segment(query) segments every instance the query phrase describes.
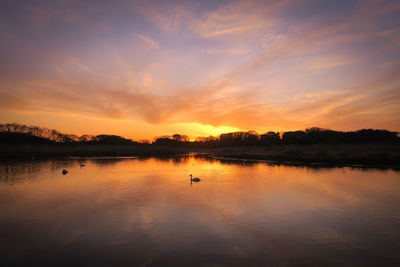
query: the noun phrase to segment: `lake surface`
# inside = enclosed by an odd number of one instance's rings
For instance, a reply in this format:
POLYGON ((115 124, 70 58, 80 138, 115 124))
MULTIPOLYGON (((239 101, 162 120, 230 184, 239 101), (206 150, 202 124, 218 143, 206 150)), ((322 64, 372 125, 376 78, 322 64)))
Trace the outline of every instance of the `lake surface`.
POLYGON ((189 156, 175 159, 102 158, 12 162, 0 163, 0 266, 11 266, 20 264, 62 266, 246 266, 400 266, 400 172, 393 170, 338 168, 317 168, 271 165, 264 163, 244 164, 189 156), (200 177, 202 182, 190 184, 189 174, 200 177), (61 174, 63 169, 70 171, 65 175, 61 174))

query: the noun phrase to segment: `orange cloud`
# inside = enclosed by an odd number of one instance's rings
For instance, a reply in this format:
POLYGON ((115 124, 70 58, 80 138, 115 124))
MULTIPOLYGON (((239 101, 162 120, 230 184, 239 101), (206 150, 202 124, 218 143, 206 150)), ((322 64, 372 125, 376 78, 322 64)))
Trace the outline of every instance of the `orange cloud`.
MULTIPOLYGON (((395 16, 399 6, 389 1, 369 1, 330 10, 315 11, 321 6, 308 10, 307 5, 316 4, 308 1, 232 1, 226 4, 194 3, 117 2, 113 4, 96 4, 84 3, 84 9, 60 1, 57 5, 37 6, 26 18, 15 15, 20 24, 14 24, 4 16, 0 18, 0 36, 2 43, 0 69, 0 112, 18 118, 17 114, 31 114, 29 118, 47 118, 55 123, 49 114, 71 118, 82 117, 100 127, 96 121, 112 121, 103 124, 128 129, 128 122, 134 124, 136 129, 141 125, 149 131, 160 129, 168 134, 167 128, 175 129, 179 127, 192 134, 204 131, 215 133, 222 129, 286 130, 316 126, 341 129, 376 127, 399 130, 399 112, 398 76, 400 72, 398 61, 399 26, 388 23, 386 17, 395 16), (31 19, 37 17, 37 26, 31 26, 31 19), (40 22, 40 12, 47 13, 40 22)), ((30 10, 22 5, 19 10, 30 10)))

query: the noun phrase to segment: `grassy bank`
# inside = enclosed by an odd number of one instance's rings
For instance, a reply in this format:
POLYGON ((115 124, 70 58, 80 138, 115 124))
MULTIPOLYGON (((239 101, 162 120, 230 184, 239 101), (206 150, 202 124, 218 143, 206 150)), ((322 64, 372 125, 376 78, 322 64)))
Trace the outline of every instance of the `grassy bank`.
POLYGON ((12 158, 49 157, 84 156, 173 156, 192 152, 197 153, 204 153, 212 157, 239 159, 268 160, 282 162, 293 162, 303 164, 319 163, 328 164, 350 164, 371 165, 400 166, 400 145, 386 144, 369 144, 321 145, 286 145, 264 146, 251 146, 219 148, 203 148, 184 146, 141 145, 90 145, 74 144, 68 145, 64 144, 54 145, 45 144, 35 145, 10 145, 4 144, 0 146, 0 158, 4 160, 12 158))
POLYGON ((0 145, 0 158, 17 158, 40 157, 54 157, 77 156, 142 156, 165 155, 175 155, 185 153, 189 150, 185 148, 181 147, 175 147, 151 145, 102 145, 98 144, 94 145, 76 144, 40 144, 32 145, 28 144, 16 145, 7 145, 0 145))
POLYGON ((221 149, 220 151, 215 151, 215 156, 225 158, 244 159, 267 160, 286 162, 292 162, 308 164, 314 163, 333 164, 349 164, 372 165, 387 165, 400 166, 400 146, 387 144, 368 144, 358 145, 354 144, 332 145, 325 145, 319 144, 317 145, 281 145, 266 147, 242 147, 221 149))

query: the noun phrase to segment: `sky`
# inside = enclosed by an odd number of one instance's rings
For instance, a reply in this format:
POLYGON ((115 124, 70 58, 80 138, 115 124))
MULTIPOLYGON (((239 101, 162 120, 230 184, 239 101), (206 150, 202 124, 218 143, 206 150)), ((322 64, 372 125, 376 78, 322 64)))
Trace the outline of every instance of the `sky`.
POLYGON ((298 0, 228 1, 224 0, 172 1, 85 0, 13 1, 3 0, 0 12, 0 123, 19 123, 44 127, 72 134, 114 134, 135 139, 145 139, 177 133, 188 135, 192 138, 242 130, 254 130, 258 132, 298 130, 314 126, 338 130, 352 130, 372 128, 400 131, 400 1, 368 0, 364 1, 298 0))

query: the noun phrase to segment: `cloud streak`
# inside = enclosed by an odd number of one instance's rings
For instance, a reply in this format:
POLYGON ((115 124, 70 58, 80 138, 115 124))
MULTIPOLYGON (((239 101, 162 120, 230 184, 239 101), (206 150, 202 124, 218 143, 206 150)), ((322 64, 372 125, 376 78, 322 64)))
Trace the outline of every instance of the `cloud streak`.
MULTIPOLYGON (((396 77, 400 76, 399 25, 393 22, 400 12, 399 5, 392 1, 360 1, 355 4, 349 3, 333 4, 328 1, 321 5, 313 1, 288 1, 231 1, 226 4, 204 1, 198 3, 143 1, 132 2, 118 1, 114 4, 77 2, 68 5, 63 0, 54 5, 39 1, 34 7, 30 2, 9 3, 10 14, 1 13, 0 22, 1 49, 0 54, 0 112, 22 114, 44 114, 84 116, 92 118, 116 120, 129 120, 139 124, 164 126, 196 124, 233 127, 242 129, 269 130, 285 130, 315 126, 348 130, 356 128, 386 128, 399 131, 400 106, 399 81, 396 77)), ((159 133, 147 133, 151 136, 159 133)))

